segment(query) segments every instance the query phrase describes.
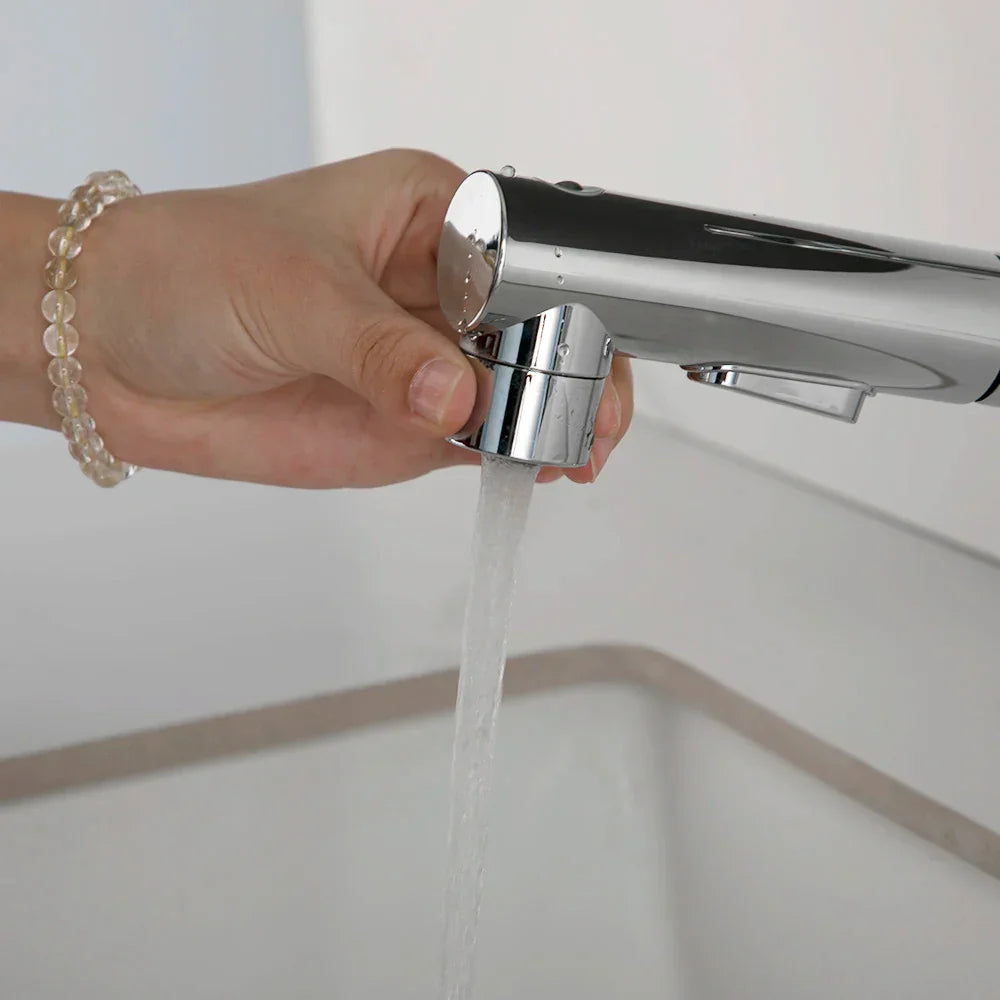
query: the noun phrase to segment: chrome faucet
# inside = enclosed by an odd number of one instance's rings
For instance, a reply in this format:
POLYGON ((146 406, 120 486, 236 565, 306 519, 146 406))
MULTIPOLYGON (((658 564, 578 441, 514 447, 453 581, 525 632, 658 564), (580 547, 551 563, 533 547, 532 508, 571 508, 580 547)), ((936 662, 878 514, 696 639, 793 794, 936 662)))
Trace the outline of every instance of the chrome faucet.
POLYGON ((660 202, 616 194, 570 182, 551 183, 518 176, 509 168, 471 173, 456 192, 446 215, 438 256, 439 296, 446 318, 460 335, 462 351, 477 361, 481 382, 475 415, 454 443, 517 460, 564 466, 585 465, 592 442, 594 418, 613 352, 680 365, 692 380, 854 422, 866 398, 880 392, 947 402, 1000 404, 1000 255, 660 202))

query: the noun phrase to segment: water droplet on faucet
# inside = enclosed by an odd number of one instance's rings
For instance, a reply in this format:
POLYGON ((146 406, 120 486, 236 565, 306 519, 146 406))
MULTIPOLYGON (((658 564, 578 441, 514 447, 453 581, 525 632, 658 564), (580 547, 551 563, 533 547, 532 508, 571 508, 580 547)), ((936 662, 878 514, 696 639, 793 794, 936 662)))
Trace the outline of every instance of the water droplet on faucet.
POLYGON ((514 177, 516 173, 514 166, 507 164, 502 167, 499 172, 500 176, 507 177, 514 177))
POLYGON ((557 354, 560 359, 564 359, 568 355, 570 348, 567 343, 560 343, 557 348, 557 354))
POLYGON ((556 280, 557 284, 562 285, 564 282, 564 276, 560 274, 556 276, 556 280))

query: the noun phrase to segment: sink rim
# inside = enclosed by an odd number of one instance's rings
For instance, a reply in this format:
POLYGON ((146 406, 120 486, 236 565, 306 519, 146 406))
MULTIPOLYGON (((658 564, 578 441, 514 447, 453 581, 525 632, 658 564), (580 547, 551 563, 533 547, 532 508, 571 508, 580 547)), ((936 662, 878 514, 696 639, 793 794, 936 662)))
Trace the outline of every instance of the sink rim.
MULTIPOLYGON (((1000 834, 823 740, 692 667, 660 651, 638 645, 600 644, 557 648, 514 657, 507 663, 504 696, 510 698, 579 686, 607 684, 635 685, 707 715, 792 766, 988 875, 1000 880, 1000 834)), ((457 668, 431 673, 108 737, 0 760, 0 803, 9 804, 299 743, 373 726, 452 711, 457 687, 457 668)))

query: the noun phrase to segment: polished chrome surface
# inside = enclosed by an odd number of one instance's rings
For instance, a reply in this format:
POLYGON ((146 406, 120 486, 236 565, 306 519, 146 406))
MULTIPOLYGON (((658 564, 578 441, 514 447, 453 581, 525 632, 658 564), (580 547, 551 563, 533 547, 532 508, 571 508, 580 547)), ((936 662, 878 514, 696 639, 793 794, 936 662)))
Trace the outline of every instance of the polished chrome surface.
POLYGON ((461 185, 448 211, 439 256, 439 288, 446 317, 457 330, 500 331, 567 302, 586 305, 612 334, 615 351, 720 374, 700 380, 852 420, 869 390, 960 403, 983 399, 1000 404, 996 381, 1000 367, 1000 260, 995 252, 961 249, 629 197, 569 182, 554 183, 477 171, 461 185))
POLYGON ((595 416, 611 361, 611 341, 599 320, 586 307, 572 304, 559 306, 499 332, 479 331, 464 335, 461 348, 476 361, 478 379, 477 408, 467 430, 450 440, 465 447, 523 462, 566 467, 586 465, 593 440, 595 416))
POLYGON ((688 379, 699 383, 729 389, 767 400, 797 407, 852 423, 856 422, 863 403, 874 391, 867 386, 849 382, 835 382, 828 378, 821 379, 797 373, 783 373, 772 370, 728 365, 706 365, 688 367, 688 379))
POLYGON ((456 196, 449 209, 441 237, 438 256, 438 282, 441 307, 449 323, 461 334, 479 322, 502 268, 502 235, 504 227, 504 213, 502 196, 492 174, 478 172, 467 177, 460 188, 461 197, 456 196))
POLYGON ((705 225, 706 232, 718 235, 751 240, 758 242, 813 250, 906 265, 920 265, 996 278, 998 272, 995 266, 986 268, 973 263, 955 263, 924 257, 913 257, 887 250, 827 242, 817 239, 780 236, 744 229, 715 225, 705 225))
POLYGON ((473 357, 550 373, 585 378, 602 378, 610 372, 613 352, 611 339, 602 323, 588 308, 571 303, 545 312, 501 330, 478 329, 465 333, 460 342, 463 351, 473 357))

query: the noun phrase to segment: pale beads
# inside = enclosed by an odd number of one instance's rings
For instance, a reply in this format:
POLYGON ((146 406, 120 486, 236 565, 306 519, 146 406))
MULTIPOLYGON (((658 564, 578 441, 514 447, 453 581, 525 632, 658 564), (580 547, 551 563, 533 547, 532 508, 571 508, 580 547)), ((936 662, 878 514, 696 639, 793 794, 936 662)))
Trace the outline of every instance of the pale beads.
POLYGON ((109 466, 104 463, 93 463, 92 465, 83 467, 84 470, 99 487, 109 488, 119 484, 126 477, 117 473, 113 465, 109 466))
POLYGON ((44 317, 51 323, 65 323, 74 318, 76 311, 76 302, 74 297, 70 292, 60 289, 49 291, 42 299, 41 310, 44 317))
POLYGON ((77 284, 77 276, 71 263, 63 257, 54 257, 45 265, 45 276, 48 287, 57 290, 69 290, 77 284))
POLYGON ((112 170, 93 173, 87 178, 86 183, 95 187, 106 202, 118 200, 122 198, 140 194, 139 190, 129 178, 122 171, 112 170))
POLYGON ((62 225, 51 231, 48 240, 48 248, 55 256, 72 259, 79 255, 82 249, 82 245, 75 237, 76 229, 71 226, 62 225))
POLYGON ((56 388, 52 397, 53 405, 57 413, 64 417, 75 417, 85 412, 87 401, 87 394, 83 386, 77 384, 71 386, 56 388))
POLYGON ((53 385, 57 387, 64 387, 78 384, 82 374, 82 366, 76 358, 68 357, 54 357, 47 369, 48 376, 53 385))
POLYGON ((100 487, 113 487, 134 474, 138 467, 117 459, 105 448, 103 440, 97 433, 94 418, 86 412, 87 394, 81 383, 82 367, 78 359, 72 357, 79 344, 78 332, 69 322, 76 314, 76 300, 69 292, 78 282, 71 262, 83 250, 79 237, 110 203, 141 193, 122 171, 102 171, 90 175, 84 184, 74 189, 58 211, 59 226, 49 234, 48 245, 53 257, 45 266, 45 278, 49 291, 42 300, 42 314, 50 322, 43 335, 43 347, 52 357, 47 369, 49 381, 54 385, 53 407, 63 418, 62 431, 67 440, 70 453, 90 479, 100 487))
MULTIPOLYGON (((101 215, 105 206, 99 191, 88 185, 83 185, 73 189, 68 201, 63 204, 67 207, 67 216, 70 206, 77 207, 77 211, 87 220, 85 227, 91 221, 101 215)), ((64 223, 69 224, 66 218, 60 218, 64 223)))
MULTIPOLYGON (((103 441, 99 435, 91 430, 79 434, 71 439, 68 446, 69 453, 79 464, 84 473, 99 486, 106 488, 112 487, 129 478, 137 471, 137 467, 114 458, 104 447, 103 441)), ((93 427, 93 419, 84 414, 84 421, 74 422, 74 429, 81 428, 85 420, 93 427)), ((67 422, 64 421, 64 431, 67 422)))
POLYGON ((110 457, 104 449, 104 444, 100 435, 93 433, 79 440, 71 441, 67 448, 74 459, 82 465, 96 461, 107 461, 110 457))
POLYGON ((79 344, 79 334, 75 327, 69 323, 61 324, 53 324, 48 326, 43 335, 43 346, 47 353, 55 357, 64 357, 74 354, 79 344))
POLYGON ((95 171, 88 175, 85 180, 85 184, 96 188, 100 191, 116 186, 119 178, 123 178, 127 179, 121 171, 95 171))
POLYGON ((67 226, 73 226, 78 233, 89 226, 93 212, 93 203, 83 198, 79 199, 75 198, 62 203, 58 210, 58 218, 61 224, 67 226))
POLYGON ((79 442, 86 439, 95 429, 95 420, 85 412, 76 417, 67 417, 62 422, 62 434, 70 441, 79 442))
POLYGON ((96 462, 82 468, 99 487, 109 488, 115 486, 132 476, 137 470, 136 466, 113 459, 110 463, 96 462))
POLYGON ((64 201, 59 207, 59 221, 65 226, 73 226, 78 232, 90 225, 90 205, 82 199, 72 198, 68 201, 64 201))

